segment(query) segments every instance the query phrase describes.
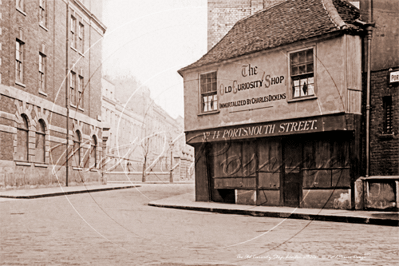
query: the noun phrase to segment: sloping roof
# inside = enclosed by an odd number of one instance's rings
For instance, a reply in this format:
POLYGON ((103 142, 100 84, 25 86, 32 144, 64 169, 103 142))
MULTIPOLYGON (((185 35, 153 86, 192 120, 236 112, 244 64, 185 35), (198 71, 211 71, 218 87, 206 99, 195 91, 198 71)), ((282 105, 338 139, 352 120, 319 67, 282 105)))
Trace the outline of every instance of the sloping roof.
POLYGON ((194 63, 179 70, 179 73, 186 70, 210 64, 217 63, 229 59, 295 42, 333 32, 348 30, 357 30, 358 28, 353 25, 354 21, 360 17, 360 13, 357 8, 343 0, 288 0, 279 4, 264 10, 258 12, 253 15, 238 21, 228 33, 211 49, 201 58, 194 63))

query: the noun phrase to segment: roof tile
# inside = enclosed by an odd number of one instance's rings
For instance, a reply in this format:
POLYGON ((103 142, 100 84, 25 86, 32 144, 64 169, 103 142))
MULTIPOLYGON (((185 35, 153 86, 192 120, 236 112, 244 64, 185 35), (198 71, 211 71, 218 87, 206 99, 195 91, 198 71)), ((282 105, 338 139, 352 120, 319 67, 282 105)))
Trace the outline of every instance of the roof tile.
POLYGON ((218 43, 196 62, 178 71, 179 72, 201 66, 220 62, 229 59, 295 42, 333 32, 344 30, 344 28, 355 28, 352 24, 360 15, 359 10, 352 5, 342 0, 288 0, 270 8, 258 12, 253 15, 238 21, 233 27, 218 43), (324 3, 329 1, 335 8, 346 27, 340 27, 334 23, 324 3))

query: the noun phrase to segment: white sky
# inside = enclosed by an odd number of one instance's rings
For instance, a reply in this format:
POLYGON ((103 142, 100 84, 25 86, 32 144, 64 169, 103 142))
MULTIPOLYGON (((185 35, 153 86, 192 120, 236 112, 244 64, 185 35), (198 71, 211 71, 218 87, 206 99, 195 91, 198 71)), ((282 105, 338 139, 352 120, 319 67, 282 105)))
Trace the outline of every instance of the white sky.
POLYGON ((207 39, 207 0, 104 0, 103 21, 107 28, 103 44, 103 73, 113 76, 117 75, 131 75, 136 77, 141 83, 150 88, 152 98, 173 117, 184 114, 183 93, 183 79, 177 72, 177 70, 190 64, 197 60, 206 53, 207 39))

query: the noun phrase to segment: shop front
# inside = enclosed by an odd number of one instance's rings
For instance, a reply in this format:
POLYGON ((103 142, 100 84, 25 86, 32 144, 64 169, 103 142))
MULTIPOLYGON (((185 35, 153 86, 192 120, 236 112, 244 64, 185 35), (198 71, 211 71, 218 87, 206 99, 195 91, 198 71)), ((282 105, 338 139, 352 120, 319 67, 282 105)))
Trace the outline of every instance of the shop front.
POLYGON ((360 177, 361 141, 361 97, 362 93, 361 60, 361 38, 356 26, 352 24, 359 16, 358 10, 350 5, 336 6, 342 2, 326 0, 299 0, 285 2, 238 21, 222 40, 198 61, 178 71, 184 80, 185 126, 186 142, 195 148, 196 200, 268 206, 280 206, 351 209, 354 205, 356 195, 354 187, 355 180, 360 177), (283 17, 273 15, 281 13, 283 17))
POLYGON ((277 122, 256 124, 222 128, 206 131, 191 132, 187 134, 188 143, 194 146, 196 151, 196 178, 196 189, 197 200, 266 206, 283 206, 313 208, 328 208, 351 209, 352 187, 356 159, 351 152, 354 140, 353 127, 346 125, 347 115, 337 115, 299 119, 277 122))

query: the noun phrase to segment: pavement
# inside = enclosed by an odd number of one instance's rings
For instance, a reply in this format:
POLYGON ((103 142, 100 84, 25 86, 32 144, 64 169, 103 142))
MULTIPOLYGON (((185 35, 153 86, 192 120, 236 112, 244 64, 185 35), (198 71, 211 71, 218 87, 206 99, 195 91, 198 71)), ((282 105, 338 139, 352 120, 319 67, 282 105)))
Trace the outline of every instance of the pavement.
MULTIPOLYGON (((302 208, 280 207, 260 206, 231 204, 212 202, 196 202, 194 193, 188 193, 153 201, 148 203, 149 206, 208 212, 266 217, 273 217, 291 219, 299 219, 329 221, 368 224, 395 226, 399 226, 399 212, 391 211, 361 211, 329 209, 312 209, 302 208)), ((30 189, 16 189, 0 191, 0 198, 27 199, 60 196, 74 194, 133 188, 139 187, 143 184, 161 184, 157 182, 135 183, 126 184, 119 182, 113 182, 106 185, 95 185, 60 187, 54 187, 30 189)), ((176 186, 182 182, 175 182, 176 186)))
POLYGON ((188 210, 209 212, 229 214, 245 215, 265 217, 274 217, 292 219, 299 219, 312 220, 329 221, 380 225, 393 226, 399 226, 399 212, 391 211, 367 211, 349 210, 327 209, 314 209, 302 208, 278 207, 243 205, 222 203, 210 202, 199 202, 195 201, 195 197, 193 193, 189 193, 150 202, 150 206, 188 210))
POLYGON ((113 184, 101 185, 97 185, 75 186, 62 186, 42 188, 22 189, 16 189, 0 191, 0 198, 28 199, 59 196, 92 192, 96 192, 112 190, 132 188, 141 186, 137 184, 125 184, 111 183, 113 184))

